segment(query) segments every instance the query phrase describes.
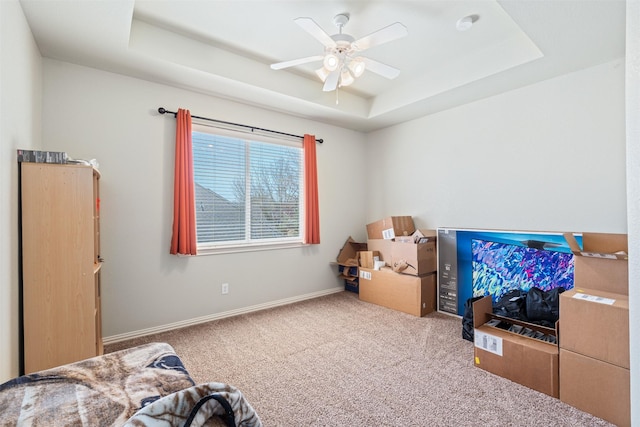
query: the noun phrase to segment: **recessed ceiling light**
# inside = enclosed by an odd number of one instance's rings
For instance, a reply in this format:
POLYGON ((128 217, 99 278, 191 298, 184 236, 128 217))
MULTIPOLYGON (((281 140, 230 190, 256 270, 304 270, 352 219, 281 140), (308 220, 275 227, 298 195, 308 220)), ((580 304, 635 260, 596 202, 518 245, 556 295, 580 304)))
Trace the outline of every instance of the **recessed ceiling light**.
POLYGON ((458 31, 464 31, 469 30, 477 19, 477 15, 470 15, 459 19, 456 24, 456 27, 458 31))

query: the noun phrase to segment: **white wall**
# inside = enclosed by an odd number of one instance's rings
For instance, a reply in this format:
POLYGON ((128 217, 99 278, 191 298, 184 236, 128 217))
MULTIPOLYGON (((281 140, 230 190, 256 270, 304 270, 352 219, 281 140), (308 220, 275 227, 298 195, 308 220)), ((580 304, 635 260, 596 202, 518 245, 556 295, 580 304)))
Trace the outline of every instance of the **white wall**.
MULTIPOLYGON (((631 260, 638 260, 640 256, 640 194, 640 128, 640 1, 627 1, 627 10, 626 51, 627 56, 626 67, 626 94, 627 164, 628 233, 630 242, 629 255, 631 260)), ((640 337, 640 262, 629 262, 630 300, 630 337, 640 337)), ((637 402, 632 407, 632 425, 640 425, 640 397, 640 340, 633 338, 630 342, 631 394, 631 402, 637 402)))
POLYGON ((40 55, 18 1, 14 0, 1 0, 0 5, 0 200, 0 271, 0 383, 17 375, 19 371, 18 330, 19 315, 18 288, 18 165, 16 161, 16 149, 21 148, 28 149, 40 146, 41 91, 42 65, 40 55))
POLYGON ((374 191, 368 198, 367 219, 372 220, 382 216, 404 214, 413 215, 421 227, 468 227, 527 230, 626 232, 625 141, 624 116, 624 60, 619 60, 546 81, 376 132, 369 135, 367 143, 369 163, 378 165, 368 173, 374 191))
MULTIPOLYGON (((374 189, 382 189, 369 195, 368 219, 397 214, 411 214, 420 227, 465 227, 531 230, 611 232, 628 233, 630 260, 637 260, 640 240, 640 78, 640 2, 628 2, 626 85, 624 60, 610 62, 376 132, 368 136, 368 162, 380 165, 368 175, 374 189)), ((630 307, 631 401, 638 402, 640 394, 640 341, 634 338, 640 335, 640 262, 629 262, 630 307)), ((640 405, 632 405, 632 425, 640 424, 640 405)))
POLYGON ((106 260, 102 270, 103 334, 108 337, 193 319, 331 290, 343 285, 338 280, 336 267, 330 265, 348 236, 365 238, 365 170, 363 134, 170 87, 57 61, 46 59, 44 63, 43 98, 43 144, 47 149, 66 151, 70 157, 99 160, 101 175, 101 219, 102 257, 106 260), (172 220, 172 203, 175 120, 172 115, 161 116, 157 112, 158 106, 173 110, 188 108, 192 114, 298 134, 311 133, 326 141, 317 146, 320 191, 321 245, 304 248, 196 257, 178 257, 169 255, 172 220), (219 287, 224 281, 230 284, 229 294, 222 296, 219 287))

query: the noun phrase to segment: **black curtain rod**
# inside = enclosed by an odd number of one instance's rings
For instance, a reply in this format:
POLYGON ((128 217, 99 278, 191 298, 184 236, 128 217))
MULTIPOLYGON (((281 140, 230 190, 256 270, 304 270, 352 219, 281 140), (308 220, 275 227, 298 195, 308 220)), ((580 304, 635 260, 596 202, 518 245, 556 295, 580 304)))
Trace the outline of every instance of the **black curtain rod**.
MULTIPOLYGON (((214 122, 236 126, 247 128, 252 131, 256 130, 268 132, 276 134, 282 135, 299 138, 304 138, 304 136, 296 135, 288 133, 252 126, 230 122, 198 116, 192 115, 192 118, 200 119, 214 122)), ((173 114, 175 118, 178 112, 169 111, 162 107, 157 109, 160 114, 167 114, 165 113, 173 114)), ((323 139, 316 139, 316 143, 323 143, 323 139)))

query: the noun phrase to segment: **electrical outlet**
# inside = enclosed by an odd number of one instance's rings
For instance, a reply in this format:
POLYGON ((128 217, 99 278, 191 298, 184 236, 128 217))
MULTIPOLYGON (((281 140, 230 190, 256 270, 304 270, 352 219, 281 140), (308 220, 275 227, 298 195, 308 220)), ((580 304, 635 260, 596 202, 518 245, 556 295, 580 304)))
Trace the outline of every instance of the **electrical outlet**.
POLYGON ((221 286, 221 293, 224 294, 228 294, 229 290, 229 284, 227 283, 223 283, 221 286))

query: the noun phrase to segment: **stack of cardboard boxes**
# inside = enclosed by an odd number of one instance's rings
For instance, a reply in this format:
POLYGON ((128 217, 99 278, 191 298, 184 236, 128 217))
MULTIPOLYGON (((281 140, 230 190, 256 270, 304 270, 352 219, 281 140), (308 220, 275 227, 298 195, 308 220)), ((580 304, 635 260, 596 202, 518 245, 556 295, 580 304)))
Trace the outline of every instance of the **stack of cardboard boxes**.
POLYGON ((620 426, 630 426, 629 314, 627 236, 618 234, 583 233, 583 250, 569 232, 565 236, 575 256, 574 288, 560 296, 560 399, 570 405, 620 426))
POLYGON ((367 244, 368 250, 361 255, 361 263, 359 271, 359 299, 420 317, 436 310, 436 273, 437 268, 436 249, 436 230, 416 230, 411 216, 396 216, 386 218, 367 225, 367 244))
MULTIPOLYGON (((575 257, 574 288, 559 295, 560 315, 554 329, 494 315, 491 295, 480 299, 473 304, 475 344, 473 361, 476 366, 562 400, 568 404, 621 426, 630 426, 630 378, 628 273, 627 236, 623 234, 582 233, 582 249, 572 233, 565 233, 565 237, 575 257), (531 334, 518 333, 523 329, 531 330, 531 334), (505 328, 505 322, 512 326, 505 328)), ((340 252, 338 262, 345 284, 356 290, 362 300, 421 317, 436 310, 436 230, 416 230, 411 216, 386 218, 367 225, 368 243, 357 243, 350 237, 340 252)))
POLYGON ((491 296, 485 297, 473 303, 474 339, 474 362, 475 366, 555 397, 570 405, 621 426, 630 426, 629 328, 627 236, 620 234, 582 233, 582 250, 572 233, 566 233, 565 238, 575 256, 574 288, 561 294, 559 300, 559 319, 554 328, 542 328, 536 325, 511 319, 501 318, 493 313, 491 296), (537 339, 504 329, 504 322, 537 331, 535 335, 554 336, 556 340, 537 339))

